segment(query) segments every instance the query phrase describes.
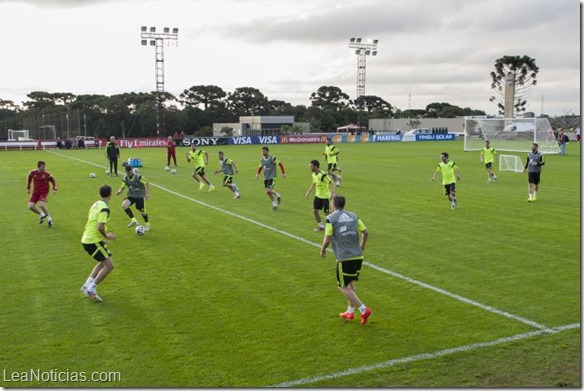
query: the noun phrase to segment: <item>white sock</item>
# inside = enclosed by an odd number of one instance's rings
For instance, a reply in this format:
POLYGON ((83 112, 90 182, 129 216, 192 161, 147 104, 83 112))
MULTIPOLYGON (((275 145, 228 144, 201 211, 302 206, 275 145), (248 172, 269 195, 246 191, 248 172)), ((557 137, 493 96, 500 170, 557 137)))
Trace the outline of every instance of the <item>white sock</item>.
POLYGON ((276 201, 272 201, 272 205, 275 206, 277 206, 277 202, 276 201))
POLYGON ((534 191, 533 196, 536 197, 537 197, 537 191, 534 191))
POLYGON ((94 282, 94 278, 90 276, 89 276, 83 286, 87 288, 88 287, 94 282))
POLYGON ((45 217, 46 216, 44 212, 41 212, 40 215, 41 217, 45 217))
POLYGON ((348 306, 347 311, 349 313, 354 313, 354 307, 348 306))
POLYGON ((359 307, 359 311, 361 314, 365 314, 366 310, 366 306, 363 304, 359 307))
POLYGON ((96 293, 96 285, 94 281, 92 281, 87 287, 88 291, 91 293, 96 293))

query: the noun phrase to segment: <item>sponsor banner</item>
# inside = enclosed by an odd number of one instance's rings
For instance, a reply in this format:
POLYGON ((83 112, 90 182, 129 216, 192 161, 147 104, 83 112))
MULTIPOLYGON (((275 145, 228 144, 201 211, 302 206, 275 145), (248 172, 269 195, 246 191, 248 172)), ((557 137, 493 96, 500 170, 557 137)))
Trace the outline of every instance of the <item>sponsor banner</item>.
POLYGON ((189 146, 193 145, 200 146, 206 146, 225 145, 229 144, 229 138, 225 137, 202 137, 186 136, 182 141, 183 146, 189 146))
POLYGON ((452 140, 456 140, 456 134, 452 133, 450 134, 416 134, 415 137, 415 141, 441 141, 452 140))
POLYGON ((350 134, 343 136, 343 142, 352 143, 365 143, 374 142, 373 137, 375 136, 368 134, 370 133, 363 133, 361 134, 350 134), (346 142, 345 140, 346 137, 346 142))
POLYGON ((280 144, 298 144, 319 143, 326 143, 327 135, 285 135, 280 137, 280 144))
POLYGON ((373 142, 401 142, 403 137, 403 134, 387 134, 385 135, 374 135, 373 138, 373 142))
POLYGON ((120 148, 130 148, 153 147, 162 147, 166 145, 167 138, 158 137, 160 138, 135 138, 115 139, 120 148))
POLYGON ((230 145, 247 145, 268 144, 278 144, 278 136, 243 136, 241 137, 229 137, 228 141, 230 145))

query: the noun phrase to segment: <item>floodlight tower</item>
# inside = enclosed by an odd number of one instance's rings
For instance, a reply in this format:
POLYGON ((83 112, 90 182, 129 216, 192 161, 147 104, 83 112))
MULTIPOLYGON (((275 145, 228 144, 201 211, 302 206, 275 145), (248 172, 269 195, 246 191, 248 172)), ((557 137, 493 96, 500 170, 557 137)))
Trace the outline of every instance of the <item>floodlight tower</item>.
POLYGON ((350 38, 349 43, 349 48, 356 48, 355 53, 358 57, 357 78, 357 97, 365 95, 366 64, 366 56, 368 55, 377 56, 377 43, 380 41, 377 39, 372 39, 374 40, 367 39, 363 42, 363 38, 350 38))
POLYGON ((166 27, 163 28, 163 32, 157 32, 155 27, 141 26, 141 43, 143 46, 147 46, 149 41, 150 46, 155 46, 155 73, 157 100, 156 121, 157 135, 159 135, 164 123, 164 116, 162 103, 164 95, 164 54, 163 49, 165 42, 168 46, 172 42, 177 43, 178 39, 178 28, 173 28, 171 33, 170 28, 166 27))

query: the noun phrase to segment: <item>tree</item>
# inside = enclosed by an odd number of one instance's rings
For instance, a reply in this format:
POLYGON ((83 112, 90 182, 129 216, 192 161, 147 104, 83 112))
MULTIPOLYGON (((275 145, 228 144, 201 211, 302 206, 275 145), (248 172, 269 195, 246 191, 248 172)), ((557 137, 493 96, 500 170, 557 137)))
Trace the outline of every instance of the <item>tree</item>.
POLYGON ((322 86, 316 91, 311 94, 310 99, 312 106, 319 108, 323 110, 331 110, 338 111, 349 106, 349 95, 343 92, 340 88, 332 86, 322 86))
POLYGON ((529 95, 531 85, 535 86, 537 82, 536 77, 539 71, 534 59, 524 55, 525 56, 504 56, 496 60, 494 65, 495 69, 491 74, 492 81, 491 88, 499 97, 492 96, 489 100, 497 105, 499 109, 499 114, 505 114, 504 98, 506 78, 512 78, 515 88, 514 107, 517 112, 521 112, 525 111, 526 99, 529 95))
POLYGON ((353 104, 357 110, 365 110, 371 115, 385 117, 391 117, 393 114, 393 109, 392 105, 383 99, 377 96, 369 95, 364 95, 356 98, 353 102, 353 104))
POLYGON ((228 108, 235 114, 239 116, 246 115, 266 115, 269 110, 268 99, 257 89, 250 87, 241 87, 236 89, 233 93, 228 94, 227 100, 228 108))
POLYGON ((207 111, 210 108, 216 108, 224 106, 223 99, 228 95, 220 87, 212 85, 200 85, 198 86, 193 86, 183 92, 179 97, 182 104, 190 106, 196 106, 203 105, 203 110, 207 111))

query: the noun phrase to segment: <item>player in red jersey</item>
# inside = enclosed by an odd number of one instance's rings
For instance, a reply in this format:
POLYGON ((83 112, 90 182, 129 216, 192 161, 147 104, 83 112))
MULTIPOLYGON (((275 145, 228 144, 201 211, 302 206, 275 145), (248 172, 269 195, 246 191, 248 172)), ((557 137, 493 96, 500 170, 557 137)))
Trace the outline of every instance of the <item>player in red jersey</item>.
POLYGON ((173 139, 172 136, 168 136, 168 141, 166 142, 167 152, 167 168, 170 168, 170 160, 172 156, 175 168, 177 167, 176 156, 176 150, 175 152, 176 143, 173 139))
POLYGON ((32 195, 29 200, 28 207, 30 210, 36 214, 40 214, 40 219, 39 224, 42 224, 45 219, 47 219, 49 229, 53 224, 52 219, 46 205, 47 198, 50 190, 49 183, 52 183, 53 191, 55 194, 57 191, 57 187, 56 182, 52 175, 47 171, 45 169, 45 161, 38 161, 36 170, 31 170, 28 175, 26 191, 30 193, 31 182, 35 183, 32 195), (36 206, 37 202, 41 210, 40 212, 36 206))

